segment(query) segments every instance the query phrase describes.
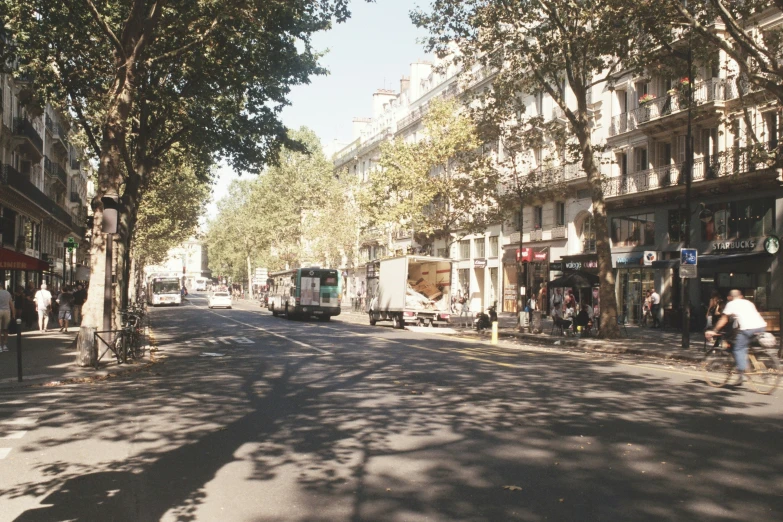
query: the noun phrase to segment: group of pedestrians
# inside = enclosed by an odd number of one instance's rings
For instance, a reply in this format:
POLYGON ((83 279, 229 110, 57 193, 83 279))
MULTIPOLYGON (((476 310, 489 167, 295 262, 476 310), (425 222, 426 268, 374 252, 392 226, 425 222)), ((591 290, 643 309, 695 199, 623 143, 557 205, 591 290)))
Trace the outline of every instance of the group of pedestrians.
POLYGON ((649 320, 652 322, 651 327, 654 328, 660 328, 660 303, 661 299, 659 293, 654 289, 647 290, 643 304, 643 308, 641 326, 646 327, 649 320))
POLYGON ((17 327, 16 319, 20 320, 18 327, 32 329, 37 318, 38 331, 48 332, 50 317, 54 312, 61 332, 67 332, 70 325, 80 324, 82 307, 86 300, 87 292, 83 285, 67 286, 55 297, 49 290, 46 282, 42 282, 39 289, 35 289, 31 280, 25 289, 21 287, 17 287, 12 295, 5 287, 5 283, 0 281, 0 352, 7 351, 7 339, 9 332, 15 331, 17 327))

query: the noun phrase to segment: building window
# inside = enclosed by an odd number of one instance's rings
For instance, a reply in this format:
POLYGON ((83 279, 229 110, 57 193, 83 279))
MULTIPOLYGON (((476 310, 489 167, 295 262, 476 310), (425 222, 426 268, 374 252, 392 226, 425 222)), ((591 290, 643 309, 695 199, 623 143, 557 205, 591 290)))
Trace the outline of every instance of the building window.
POLYGON ((702 223, 702 236, 705 241, 760 237, 775 233, 774 215, 775 211, 775 201, 771 199, 764 199, 760 200, 748 200, 714 204, 707 207, 713 212, 713 216, 709 223, 702 223))
POLYGON ((593 216, 588 216, 584 221, 582 227, 582 253, 595 253, 596 249, 596 238, 593 216))
POLYGON ((646 148, 637 148, 634 150, 635 164, 635 172, 640 172, 648 170, 648 157, 646 148))
POLYGON ((556 226, 565 226, 566 221, 565 220, 565 202, 555 202, 556 226))
POLYGON ((498 236, 491 236, 489 239, 489 256, 492 257, 498 257, 498 251, 499 253, 498 244, 498 236))
POLYGON ((685 241, 685 228, 686 224, 685 222, 686 216, 684 210, 678 209, 669 210, 668 219, 668 227, 669 243, 679 243, 685 241))
POLYGON ((485 238, 481 237, 474 240, 474 250, 476 258, 485 258, 485 238))
POLYGON ((470 257, 470 240, 462 240, 459 242, 460 246, 460 259, 469 259, 470 257))
POLYGON ((769 112, 764 115, 767 147, 771 150, 776 148, 778 144, 779 128, 778 116, 777 112, 769 112))
POLYGON ((612 219, 612 241, 615 246, 646 246, 655 244, 655 231, 654 214, 648 213, 612 219))
POLYGON ((439 248, 437 251, 437 256, 441 258, 449 258, 448 251, 448 249, 446 248, 439 248))
POLYGON ((2 243, 9 245, 14 245, 16 236, 16 219, 17 213, 7 208, 2 208, 2 230, 0 231, 2 234, 2 243))
POLYGON ((541 229, 543 224, 543 206, 534 206, 533 209, 533 223, 535 229, 541 229))
POLYGON ((469 283, 470 281, 470 276, 469 269, 458 269, 458 278, 460 289, 463 295, 468 295, 469 297, 470 291, 469 283))

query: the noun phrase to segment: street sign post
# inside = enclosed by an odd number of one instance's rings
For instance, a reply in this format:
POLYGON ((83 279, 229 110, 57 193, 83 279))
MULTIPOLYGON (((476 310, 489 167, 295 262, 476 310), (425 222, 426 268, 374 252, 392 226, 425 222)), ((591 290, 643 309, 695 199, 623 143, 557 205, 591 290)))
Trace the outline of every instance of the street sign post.
POLYGON ((680 264, 680 277, 687 278, 694 278, 698 277, 697 274, 698 253, 697 249, 688 249, 685 248, 681 249, 680 264))

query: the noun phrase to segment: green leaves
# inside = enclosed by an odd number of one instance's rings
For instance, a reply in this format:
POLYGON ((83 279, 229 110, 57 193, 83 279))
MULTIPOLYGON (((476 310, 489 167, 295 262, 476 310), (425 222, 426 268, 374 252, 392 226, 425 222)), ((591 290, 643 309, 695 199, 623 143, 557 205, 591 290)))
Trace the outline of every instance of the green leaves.
POLYGON ((434 99, 430 104, 423 120, 423 137, 417 142, 407 142, 401 139, 381 145, 380 169, 370 173, 370 182, 361 200, 361 210, 369 216, 369 225, 384 229, 399 227, 410 228, 422 236, 446 237, 448 242, 453 241, 452 234, 456 232, 468 233, 481 230, 500 219, 496 191, 497 179, 493 170, 488 167, 491 155, 479 139, 476 126, 468 115, 455 100, 434 99))

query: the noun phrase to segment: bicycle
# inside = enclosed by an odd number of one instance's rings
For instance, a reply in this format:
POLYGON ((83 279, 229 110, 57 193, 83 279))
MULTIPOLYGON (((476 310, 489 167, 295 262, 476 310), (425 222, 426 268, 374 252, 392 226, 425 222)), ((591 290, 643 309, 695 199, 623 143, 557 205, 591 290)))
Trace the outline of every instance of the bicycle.
MULTIPOLYGON (((758 341, 755 337, 748 349, 748 365, 744 374, 748 379, 749 385, 758 393, 767 395, 772 393, 778 386, 781 378, 781 372, 778 360, 775 356, 768 353, 766 349, 758 345, 758 341)), ((735 361, 730 348, 713 347, 708 350, 708 354, 703 364, 703 371, 707 384, 714 387, 722 387, 726 385, 733 375, 739 375, 736 369, 735 361)))

